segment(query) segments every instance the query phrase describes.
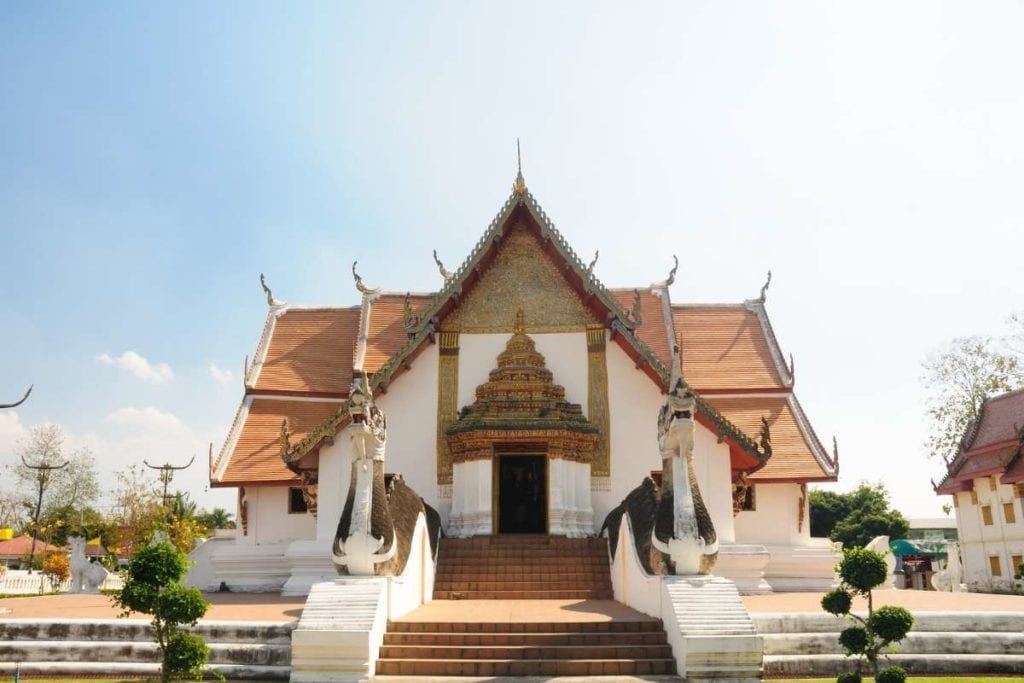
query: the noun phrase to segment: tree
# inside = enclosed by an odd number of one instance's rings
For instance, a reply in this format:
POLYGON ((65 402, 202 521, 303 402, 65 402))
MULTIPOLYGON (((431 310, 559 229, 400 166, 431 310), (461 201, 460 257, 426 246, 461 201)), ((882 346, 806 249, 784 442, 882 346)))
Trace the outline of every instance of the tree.
POLYGON ((46 557, 42 564, 42 572, 50 584, 52 591, 57 591, 62 583, 70 578, 70 563, 67 555, 60 553, 52 553, 46 557))
POLYGON ((821 603, 823 610, 837 616, 844 616, 856 623, 841 632, 838 639, 848 656, 857 656, 857 671, 840 674, 837 683, 855 683, 861 680, 860 668, 863 660, 870 664, 876 683, 903 683, 906 678, 906 671, 898 666, 891 666, 881 670, 879 656, 883 650, 902 640, 912 627, 914 619, 910 612, 901 607, 885 606, 874 609, 872 590, 885 582, 888 570, 884 557, 880 553, 865 549, 847 549, 838 568, 841 580, 840 586, 823 597, 821 603), (852 613, 853 599, 859 595, 867 598, 868 610, 866 618, 852 613))
POLYGON ((210 650, 201 637, 187 631, 183 626, 194 626, 210 606, 198 589, 185 587, 180 582, 188 568, 188 562, 184 554, 168 542, 158 542, 139 550, 129 564, 123 589, 113 597, 114 604, 123 610, 121 616, 128 617, 133 611, 152 615, 151 629, 154 641, 158 645, 161 655, 161 681, 167 683, 172 677, 187 675, 198 679, 202 678, 210 650))
POLYGON ((217 507, 210 511, 203 511, 197 517, 205 526, 209 534, 216 529, 230 529, 235 528, 235 522, 231 519, 233 515, 227 512, 224 508, 217 507))
POLYGON ((979 416, 982 404, 986 398, 1019 388, 1024 385, 1024 371, 1020 355, 1012 351, 1012 338, 1003 341, 1003 346, 1010 345, 1011 351, 1003 351, 992 338, 975 336, 954 339, 945 350, 931 355, 923 364, 925 372, 923 378, 924 384, 932 392, 927 402, 926 413, 931 424, 926 444, 929 454, 949 460, 957 454, 961 440, 969 424, 979 416))
POLYGON ((909 530, 909 523, 901 513, 889 508, 889 496, 884 484, 861 482, 856 489, 847 493, 837 493, 829 491, 812 491, 809 496, 810 508, 810 528, 812 536, 826 536, 834 541, 841 542, 848 548, 864 546, 877 536, 885 535, 891 538, 904 538, 909 530))
POLYGON ((136 464, 116 473, 116 485, 113 493, 114 505, 110 521, 116 529, 114 536, 114 545, 125 549, 130 557, 136 548, 145 543, 152 535, 152 531, 163 515, 163 510, 154 489, 154 481, 143 467, 136 464))

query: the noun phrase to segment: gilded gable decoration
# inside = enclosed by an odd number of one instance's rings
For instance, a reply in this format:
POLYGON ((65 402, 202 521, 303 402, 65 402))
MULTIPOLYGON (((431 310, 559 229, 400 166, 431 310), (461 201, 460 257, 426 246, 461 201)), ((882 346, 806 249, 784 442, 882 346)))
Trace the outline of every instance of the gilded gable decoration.
POLYGON ((452 482, 452 461, 450 449, 444 433, 456 420, 458 409, 457 402, 459 354, 459 329, 447 323, 441 330, 439 337, 438 382, 438 407, 436 436, 437 466, 437 483, 442 486, 450 486, 452 482))
POLYGON ((584 304, 578 293, 571 288, 548 255, 544 253, 538 240, 530 234, 524 225, 516 224, 498 249, 493 263, 484 271, 479 282, 458 305, 448 319, 459 326, 463 333, 505 333, 513 331, 509 310, 522 310, 526 327, 531 333, 546 332, 580 332, 587 326, 598 322, 584 304))
POLYGON ((497 367, 490 372, 488 381, 476 388, 476 402, 462 410, 456 422, 444 431, 453 463, 492 458, 496 447, 539 449, 549 457, 579 462, 592 463, 599 429, 587 420, 580 405, 566 402, 564 387, 554 384, 552 373, 547 369, 543 355, 536 351, 535 343, 525 332, 527 319, 521 309, 516 315, 513 325, 514 332, 497 361, 497 367))

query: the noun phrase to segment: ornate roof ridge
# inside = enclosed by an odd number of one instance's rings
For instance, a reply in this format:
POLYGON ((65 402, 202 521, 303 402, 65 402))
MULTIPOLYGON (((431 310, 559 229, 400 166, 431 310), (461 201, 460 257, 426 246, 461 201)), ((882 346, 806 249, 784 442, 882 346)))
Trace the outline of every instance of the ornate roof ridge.
POLYGON ((808 441, 814 456, 827 476, 838 476, 838 463, 828 456, 828 452, 820 440, 795 393, 790 392, 786 397, 797 420, 797 425, 808 441))

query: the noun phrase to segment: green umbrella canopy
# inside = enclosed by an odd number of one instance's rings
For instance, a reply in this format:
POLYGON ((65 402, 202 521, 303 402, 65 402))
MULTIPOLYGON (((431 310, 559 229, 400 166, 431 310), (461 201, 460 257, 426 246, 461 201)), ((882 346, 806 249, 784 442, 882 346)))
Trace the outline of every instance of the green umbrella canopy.
POLYGON ((890 542, 890 548, 894 555, 901 556, 947 557, 944 544, 939 544, 928 542, 916 542, 905 539, 898 539, 890 542))

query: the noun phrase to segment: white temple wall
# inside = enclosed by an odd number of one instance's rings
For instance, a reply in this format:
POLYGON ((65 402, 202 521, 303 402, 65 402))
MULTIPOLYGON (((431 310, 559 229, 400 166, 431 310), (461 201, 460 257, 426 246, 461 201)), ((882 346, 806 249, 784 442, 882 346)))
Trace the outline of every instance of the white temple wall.
POLYGON ((735 527, 735 539, 737 543, 794 546, 808 546, 810 542, 808 501, 804 501, 804 512, 802 529, 798 530, 798 520, 801 492, 799 483, 762 484, 758 483, 755 486, 755 510, 739 512, 734 519, 735 527))
POLYGON ((333 445, 321 447, 319 458, 318 493, 318 507, 316 539, 333 542, 344 506, 351 480, 351 442, 345 430, 335 436, 333 445))
POLYGON ((378 392, 373 398, 387 418, 387 445, 385 465, 385 472, 401 473, 407 484, 446 519, 450 501, 444 501, 444 506, 439 499, 436 469, 436 444, 438 389, 438 344, 430 344, 414 360, 410 369, 400 374, 385 393, 378 392))
POLYGON ((998 484, 995 479, 984 477, 973 480, 973 497, 978 503, 972 502, 972 492, 955 494, 957 504, 955 508, 965 581, 972 591, 1009 591, 1014 570, 1013 561, 1016 557, 1024 557, 1024 506, 1011 485, 998 484), (991 524, 984 524, 983 506, 989 506, 991 524), (1012 507, 1013 523, 1008 521, 1004 504, 1012 507), (992 558, 998 558, 999 574, 993 573, 992 558))
POLYGON ((307 513, 288 513, 288 493, 289 487, 285 486, 247 488, 249 523, 249 536, 253 537, 255 545, 273 545, 301 539, 313 539, 315 535, 315 522, 313 516, 307 513))
POLYGON ((734 543, 736 538, 732 502, 732 485, 731 460, 728 443, 718 443, 718 436, 698 423, 695 433, 694 466, 704 502, 712 518, 720 543, 734 543))

